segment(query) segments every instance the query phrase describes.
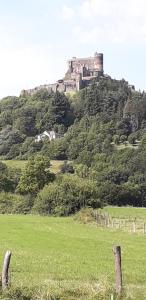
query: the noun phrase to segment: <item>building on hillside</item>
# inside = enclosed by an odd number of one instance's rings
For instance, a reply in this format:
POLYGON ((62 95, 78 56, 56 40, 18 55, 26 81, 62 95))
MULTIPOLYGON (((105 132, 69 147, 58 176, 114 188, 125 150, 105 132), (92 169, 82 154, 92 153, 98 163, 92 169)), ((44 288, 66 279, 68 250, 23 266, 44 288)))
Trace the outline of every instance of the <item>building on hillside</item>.
POLYGON ((41 135, 40 133, 37 137, 36 135, 35 142, 39 142, 44 140, 46 138, 50 139, 48 140, 50 141, 55 140, 58 136, 54 130, 50 131, 44 131, 41 135))
POLYGON ((68 61, 68 69, 66 73, 64 78, 59 80, 55 83, 53 84, 49 84, 41 85, 33 89, 25 90, 21 91, 21 96, 26 96, 30 95, 31 96, 35 94, 39 91, 43 89, 44 89, 50 92, 64 92, 68 93, 78 91, 87 86, 91 84, 91 83, 95 78, 99 78, 100 76, 104 76, 103 63, 103 54, 101 53, 97 53, 97 51, 93 57, 83 58, 78 58, 74 57, 68 61))

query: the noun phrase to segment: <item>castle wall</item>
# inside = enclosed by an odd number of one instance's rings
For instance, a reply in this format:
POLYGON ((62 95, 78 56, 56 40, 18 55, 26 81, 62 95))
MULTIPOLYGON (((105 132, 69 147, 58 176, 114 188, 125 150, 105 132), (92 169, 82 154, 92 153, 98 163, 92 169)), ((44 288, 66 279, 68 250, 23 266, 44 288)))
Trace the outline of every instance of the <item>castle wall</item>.
POLYGON ((64 79, 58 80, 56 83, 52 84, 41 85, 33 89, 25 90, 21 91, 21 96, 32 96, 42 89, 46 89, 49 93, 58 91, 61 92, 67 92, 78 91, 83 88, 87 86, 91 83, 93 79, 103 75, 103 54, 99 53, 95 53, 94 57, 84 58, 74 58, 68 61, 68 70, 66 74, 64 79))
POLYGON ((75 73, 81 73, 84 77, 87 76, 94 76, 95 73, 95 76, 98 72, 103 73, 103 54, 95 54, 95 56, 94 57, 84 58, 74 58, 68 62, 69 68, 69 72, 70 74, 75 73))

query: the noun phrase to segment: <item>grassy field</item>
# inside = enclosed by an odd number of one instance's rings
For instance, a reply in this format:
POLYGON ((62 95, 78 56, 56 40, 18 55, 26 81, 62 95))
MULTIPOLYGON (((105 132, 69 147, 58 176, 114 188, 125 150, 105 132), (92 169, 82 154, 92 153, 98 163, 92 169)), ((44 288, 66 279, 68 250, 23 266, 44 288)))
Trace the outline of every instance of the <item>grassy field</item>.
POLYGON ((104 296, 97 298, 97 292, 100 288, 103 294, 103 289, 107 286, 107 282, 113 286, 114 278, 114 262, 112 250, 113 245, 121 245, 122 249, 124 283, 128 288, 129 293, 134 293, 134 296, 140 290, 143 296, 138 298, 123 298, 126 299, 146 299, 146 236, 140 236, 112 230, 98 228, 92 224, 88 225, 80 224, 72 218, 60 218, 32 216, 28 216, 0 215, 0 263, 2 264, 3 255, 7 249, 11 250, 13 254, 11 264, 11 283, 12 287, 18 286, 19 287, 25 286, 30 287, 38 286, 40 287, 44 286, 49 293, 57 295, 65 295, 60 298, 38 298, 42 299, 105 299, 104 296))
POLYGON ((135 219, 133 218, 142 219, 146 220, 146 208, 142 208, 126 207, 113 207, 108 206, 103 209, 103 212, 107 212, 111 217, 120 218, 128 218, 135 219))
MULTIPOLYGON (((27 161, 25 160, 4 160, 3 162, 8 166, 12 168, 19 168, 23 170, 25 167, 27 163, 27 161)), ((51 160, 51 164, 50 171, 56 174, 58 171, 59 173, 60 167, 63 163, 63 161, 55 160, 51 160)))

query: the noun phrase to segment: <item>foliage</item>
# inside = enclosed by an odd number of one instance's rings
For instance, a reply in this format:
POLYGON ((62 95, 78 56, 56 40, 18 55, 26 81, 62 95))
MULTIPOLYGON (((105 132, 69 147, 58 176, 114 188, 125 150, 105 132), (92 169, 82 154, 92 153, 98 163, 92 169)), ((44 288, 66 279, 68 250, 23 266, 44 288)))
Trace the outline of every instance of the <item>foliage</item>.
POLYGON ((28 158, 29 155, 41 150, 42 144, 37 145, 34 141, 37 134, 41 133, 45 130, 53 129, 59 133, 64 134, 69 126, 73 123, 74 119, 74 115, 72 111, 71 106, 68 99, 64 94, 56 93, 49 93, 45 90, 37 92, 33 97, 11 97, 5 98, 1 101, 0 106, 0 155, 5 155, 5 157, 9 159, 18 157, 23 158, 28 158), (15 146, 19 144, 19 147, 15 146))
POLYGON ((49 170, 50 164, 50 160, 47 158, 40 155, 36 155, 38 156, 32 157, 30 158, 24 170, 21 175, 19 183, 17 187, 17 191, 22 194, 29 194, 36 195, 39 190, 43 188, 45 184, 49 183, 49 182, 54 180, 55 176, 52 172, 51 174, 49 170))
MULTIPOLYGON (((45 162, 48 158, 68 162, 62 163, 61 169, 61 173, 71 173, 75 182, 78 175, 78 185, 84 180, 84 186, 89 188, 91 183, 97 187, 98 191, 96 201, 102 203, 116 204, 120 205, 127 204, 139 206, 146 206, 146 138, 145 134, 146 116, 146 94, 139 92, 131 92, 127 82, 124 80, 114 80, 110 78, 102 78, 95 80, 92 85, 80 91, 73 96, 62 94, 64 93, 50 93, 46 90, 41 90, 32 96, 20 97, 9 97, 2 100, 0 104, 0 154, 3 158, 12 159, 27 159, 33 156, 29 161, 19 180, 20 174, 14 175, 14 172, 7 170, 1 175, 0 182, 0 190, 10 192, 18 192, 22 194, 30 194, 38 199, 37 194, 43 189, 45 185, 54 180, 54 176, 49 172, 50 164, 45 162), (56 140, 45 139, 39 142, 35 142, 35 136, 46 130, 54 129, 58 136, 56 140)), ((73 193, 73 187, 71 190, 67 189, 64 202, 62 202, 62 196, 60 196, 60 208, 54 197, 53 206, 50 211, 54 213, 60 211, 60 214, 67 214, 77 210, 81 207, 82 196, 76 196, 76 202, 70 198, 70 193, 73 193)), ((58 189, 58 187, 64 184, 57 180, 51 186, 52 190, 52 194, 55 193, 54 186, 58 189)), ((86 201, 92 206, 92 196, 90 193, 90 201, 86 201)))
POLYGON ((26 198, 26 196, 24 197, 20 195, 10 193, 6 193, 2 192, 0 194, 0 214, 25 214, 29 213, 33 205, 33 203, 32 199, 28 196, 26 198))
POLYGON ((10 192, 14 192, 19 181, 20 177, 21 170, 17 169, 14 171, 13 169, 9 168, 2 162, 0 162, 0 191, 10 192))
POLYGON ((65 162, 61 165, 60 169, 60 173, 64 174, 67 173, 74 174, 75 171, 74 170, 73 165, 67 162, 67 161, 63 161, 65 162))
POLYGON ((96 185, 93 181, 89 180, 81 179, 75 176, 63 175, 65 176, 59 176, 56 182, 50 184, 44 187, 44 188, 38 195, 34 206, 34 210, 40 214, 48 214, 67 215, 72 214, 79 210, 83 207, 90 206, 94 208, 100 207, 101 203, 98 199, 97 194, 98 196, 98 191, 96 185))

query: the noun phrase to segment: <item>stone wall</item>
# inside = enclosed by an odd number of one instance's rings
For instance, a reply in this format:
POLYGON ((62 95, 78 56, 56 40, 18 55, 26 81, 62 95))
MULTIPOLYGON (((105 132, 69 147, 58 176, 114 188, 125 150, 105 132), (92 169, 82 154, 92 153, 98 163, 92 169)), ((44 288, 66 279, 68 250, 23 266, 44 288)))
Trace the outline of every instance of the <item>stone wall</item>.
POLYGON ((82 74, 83 77, 90 76, 98 76, 99 72, 102 76, 103 72, 103 54, 101 54, 95 53, 94 57, 84 58, 74 58, 68 61, 68 69, 67 74, 71 76, 72 79, 75 75, 76 74, 82 74))
POLYGON ((25 90, 21 91, 21 96, 26 96, 30 95, 31 96, 35 94, 39 91, 43 89, 45 89, 50 92, 57 92, 55 91, 64 92, 68 92, 78 91, 83 88, 87 86, 91 83, 93 79, 103 75, 103 54, 99 53, 98 55, 97 51, 94 56, 95 57, 83 58, 74 58, 68 61, 68 70, 64 78, 65 79, 58 80, 56 83, 52 84, 45 85, 41 85, 33 89, 25 90))

